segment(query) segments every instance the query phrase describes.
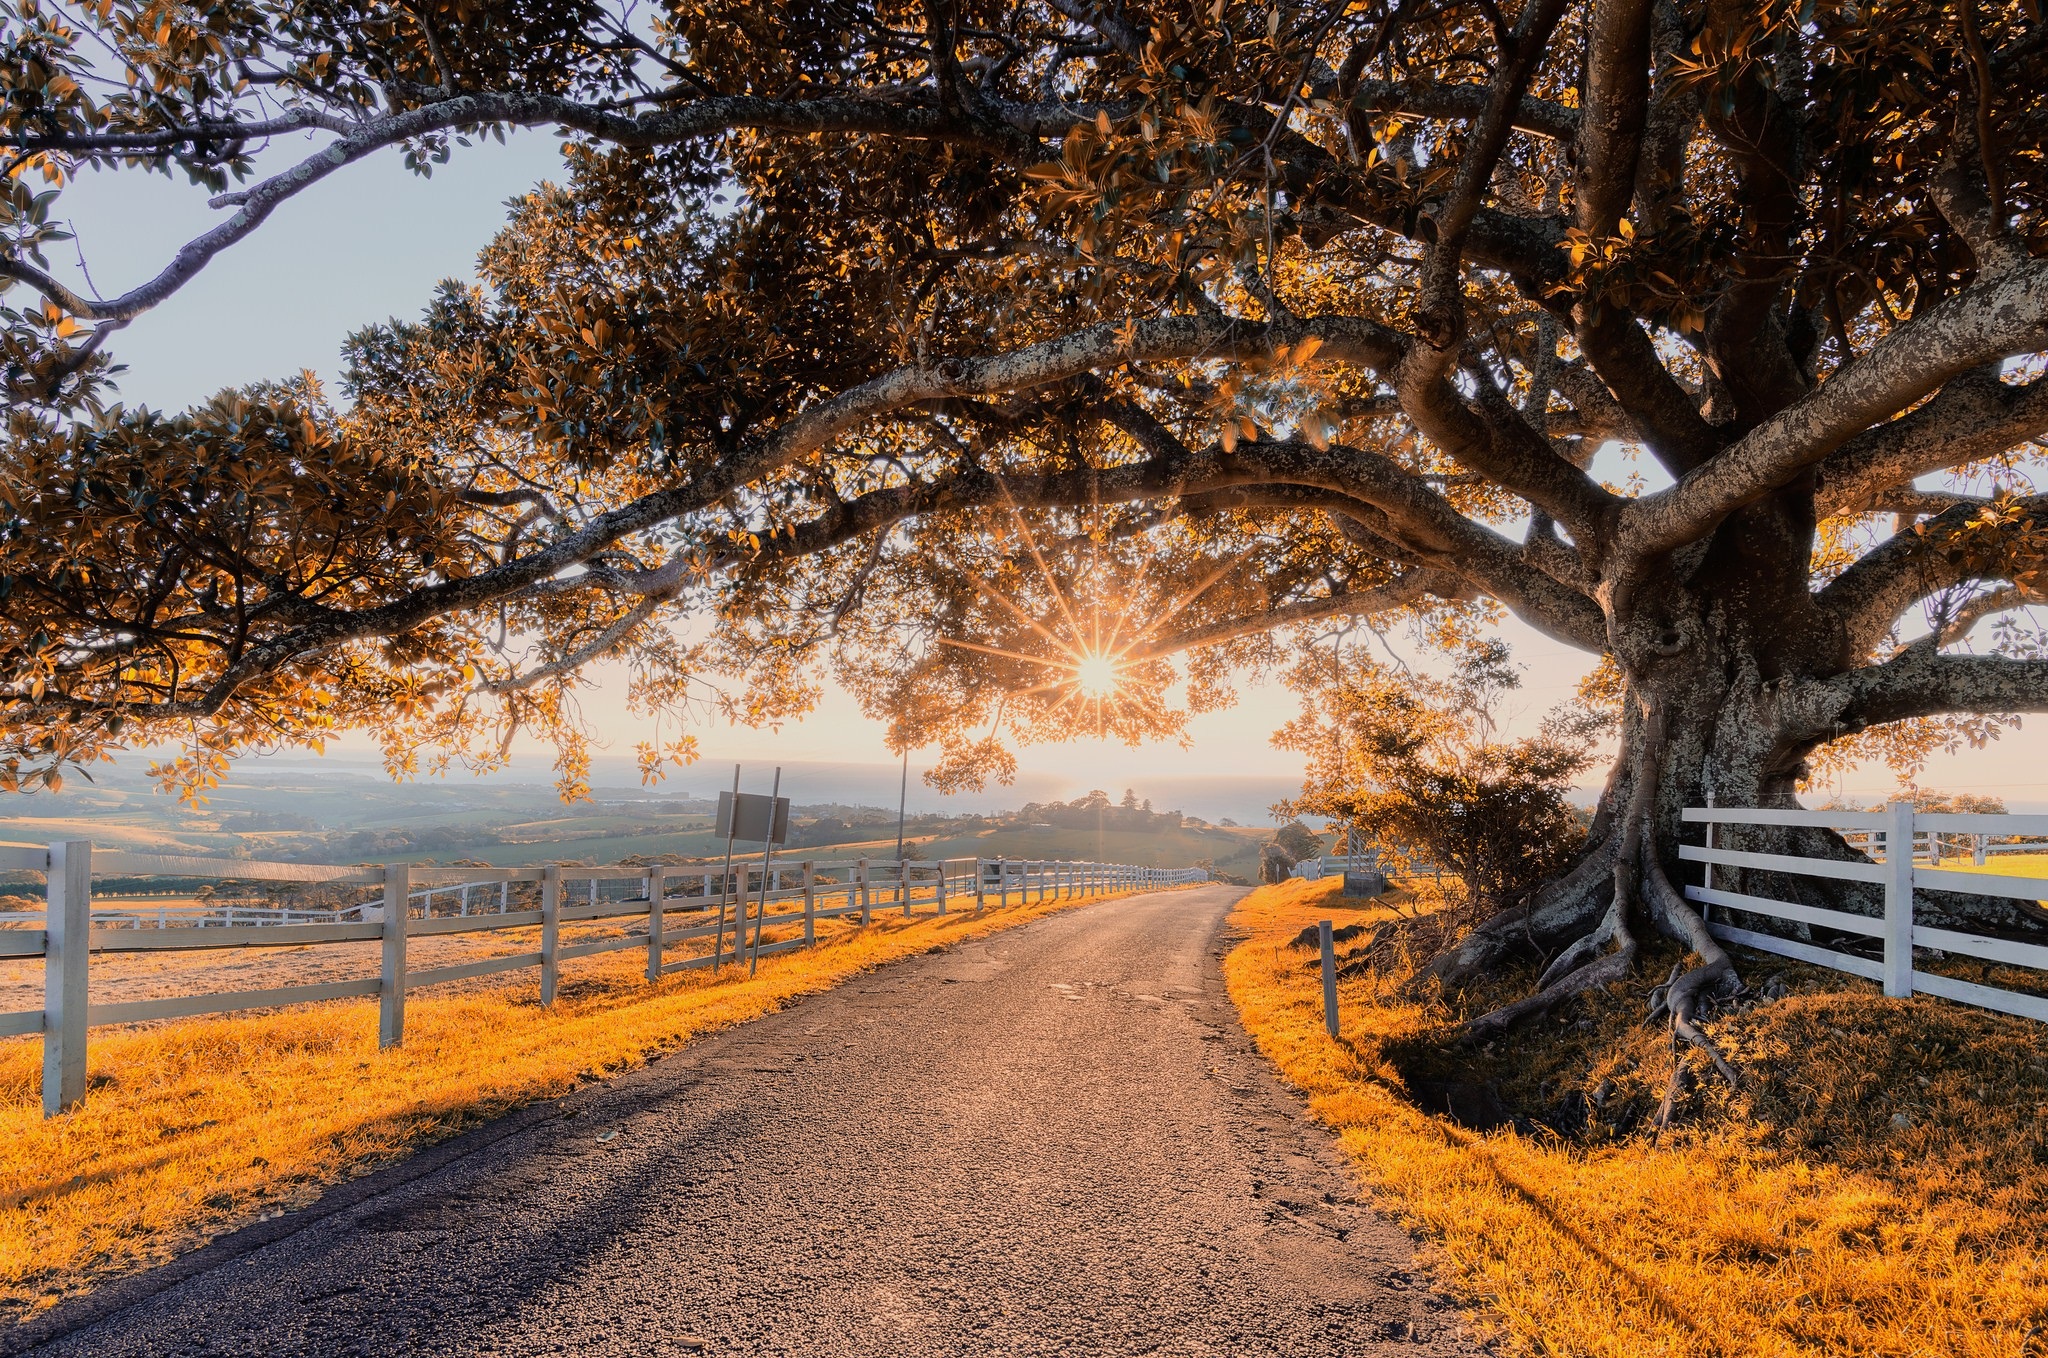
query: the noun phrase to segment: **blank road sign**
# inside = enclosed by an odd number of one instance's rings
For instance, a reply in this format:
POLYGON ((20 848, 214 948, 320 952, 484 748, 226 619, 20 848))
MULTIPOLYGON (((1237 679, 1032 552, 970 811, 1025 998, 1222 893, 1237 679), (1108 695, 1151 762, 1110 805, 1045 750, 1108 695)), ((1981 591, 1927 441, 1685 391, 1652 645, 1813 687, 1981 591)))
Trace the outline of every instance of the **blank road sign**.
POLYGON ((781 846, 787 842, 790 798, 721 791, 719 795, 716 832, 720 836, 745 841, 781 846))

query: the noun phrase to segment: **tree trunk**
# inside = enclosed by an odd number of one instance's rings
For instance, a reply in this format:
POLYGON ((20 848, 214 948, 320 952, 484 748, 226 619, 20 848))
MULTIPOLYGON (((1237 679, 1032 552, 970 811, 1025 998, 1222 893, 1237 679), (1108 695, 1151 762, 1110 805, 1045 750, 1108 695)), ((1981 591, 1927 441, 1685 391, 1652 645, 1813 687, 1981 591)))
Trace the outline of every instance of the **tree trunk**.
MULTIPOLYGON (((1813 748, 1845 730, 1815 732, 1809 685, 1854 667, 1837 620, 1815 607, 1805 577, 1807 523, 1788 522, 1781 505, 1765 504, 1736 517, 1685 579, 1631 592, 1625 621, 1610 624, 1615 653, 1628 677, 1619 753, 1582 854, 1572 869, 1480 926, 1434 961, 1429 972, 1453 988, 1491 971, 1512 955, 1532 952, 1550 960, 1535 995, 1472 1021, 1472 1035, 1482 1038, 1626 974, 1634 958, 1636 930, 1650 929, 1686 947, 1697 959, 1693 970, 1670 983, 1663 998, 1681 1034, 1705 1046, 1689 1020, 1704 993, 1739 985, 1732 964, 1683 894, 1679 844, 1704 842, 1704 827, 1683 822, 1685 807, 1799 808, 1797 788, 1813 748)), ((1799 875, 1722 868, 1715 884, 1748 894, 1874 916, 1882 913, 1882 893, 1873 886, 1799 875)), ((1729 826, 1718 834, 1721 847, 1848 860, 1864 857, 1835 833, 1822 829, 1729 826)), ((1921 918, 2038 936, 2042 928, 2020 903, 1935 892, 1919 905, 1921 918)), ((1745 928, 1783 932, 1791 926, 1775 918, 1737 916, 1745 928)))

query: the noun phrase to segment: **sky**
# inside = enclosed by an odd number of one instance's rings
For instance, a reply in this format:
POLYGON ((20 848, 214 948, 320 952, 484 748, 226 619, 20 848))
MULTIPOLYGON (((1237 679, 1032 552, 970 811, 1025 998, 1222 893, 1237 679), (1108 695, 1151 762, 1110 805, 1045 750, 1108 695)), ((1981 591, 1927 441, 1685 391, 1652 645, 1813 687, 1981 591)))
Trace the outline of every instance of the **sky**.
MULTIPOLYGON (((135 322, 110 345, 129 370, 119 381, 124 400, 159 408, 180 409, 228 386, 313 370, 333 388, 345 335, 369 323, 418 313, 440 279, 472 277, 474 258, 505 219, 505 201, 561 171, 558 143, 544 132, 463 149, 425 180, 405 170, 395 152, 346 169, 281 207, 259 231, 218 258, 168 302, 135 322)), ((1134 785, 1160 803, 1214 819, 1283 796, 1300 778, 1300 758, 1270 745, 1271 732, 1296 712, 1286 690, 1269 685, 1244 687, 1236 707, 1193 719, 1189 746, 1088 741, 1020 751, 1022 779, 1013 797, 1001 789, 964 801, 987 805, 1134 785)), ((128 174, 87 176, 63 194, 58 215, 69 216, 95 290, 111 296, 153 275, 179 245, 221 219, 201 190, 163 178, 128 174)), ((714 726, 698 730, 704 764, 675 775, 672 785, 695 793, 716 786, 735 760, 762 766, 784 761, 871 765, 880 803, 894 802, 894 770, 880 724, 867 719, 846 695, 833 690, 809 718, 769 731, 714 726)), ((2004 796, 2014 809, 2048 809, 2048 718, 1981 750, 1936 758, 1921 784, 2004 796)), ((1503 629, 1525 674, 1510 730, 1528 729, 1552 705, 1569 701, 1591 658, 1513 622, 1503 629)), ((585 708, 613 752, 626 755, 639 735, 623 708, 621 683, 602 675, 585 708)), ((1847 776, 1836 792, 1863 801, 1879 800, 1896 786, 1888 770, 1872 766, 1847 776)), ((511 776, 545 779, 547 756, 536 747, 522 751, 511 776)), ((73 283, 84 282, 77 260, 60 248, 51 263, 73 283)), ((304 154, 310 143, 274 146, 265 164, 304 154)), ((940 810, 947 800, 914 791, 912 805, 940 810)), ((368 745, 345 741, 334 747, 342 756, 365 757, 368 745)), ((925 764, 913 753, 913 787, 925 764)))

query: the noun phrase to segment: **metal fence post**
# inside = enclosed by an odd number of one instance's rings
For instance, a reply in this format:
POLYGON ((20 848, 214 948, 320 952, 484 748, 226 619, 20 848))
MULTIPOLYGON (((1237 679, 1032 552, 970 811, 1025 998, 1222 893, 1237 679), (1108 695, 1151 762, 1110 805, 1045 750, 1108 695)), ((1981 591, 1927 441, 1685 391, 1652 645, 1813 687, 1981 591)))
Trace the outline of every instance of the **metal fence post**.
POLYGON ((384 870, 385 877, 380 980, 379 1048, 396 1047, 403 1041, 405 1015, 406 950, 410 905, 410 866, 405 864, 387 864, 384 870))
POLYGON ((648 875, 649 918, 648 925, 648 952, 646 966, 646 979, 650 982, 657 981, 661 974, 665 943, 664 899, 666 887, 666 873, 664 868, 658 866, 651 869, 648 875))
POLYGON ((556 995, 559 967, 558 955, 562 875, 560 865, 550 864, 543 869, 542 897, 540 1003, 544 1007, 552 1006, 556 995))
POLYGON ((1884 976, 1884 993, 1889 997, 1906 997, 1913 993, 1913 955, 1914 805, 1908 801, 1895 801, 1886 806, 1884 976))
POLYGON ((1332 927, 1332 921, 1326 919, 1318 922, 1318 938, 1320 947, 1325 1026, 1329 1036, 1336 1039, 1340 1029, 1338 1012, 1337 979, 1332 927))
POLYGON ((91 895, 91 844, 88 840, 51 843, 46 881, 43 1109, 46 1118, 70 1110, 82 1101, 86 1086, 89 939, 91 895))

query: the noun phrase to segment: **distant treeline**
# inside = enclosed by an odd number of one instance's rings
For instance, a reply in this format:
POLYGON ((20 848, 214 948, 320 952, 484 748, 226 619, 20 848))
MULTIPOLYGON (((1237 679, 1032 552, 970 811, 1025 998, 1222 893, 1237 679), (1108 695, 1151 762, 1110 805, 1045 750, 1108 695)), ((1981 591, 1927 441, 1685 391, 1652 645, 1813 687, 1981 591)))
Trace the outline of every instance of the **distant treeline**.
POLYGON ((1155 812, 1149 799, 1140 800, 1130 788, 1126 790, 1120 802, 1112 803, 1105 791, 1097 789, 1070 802, 1027 803, 1013 818, 1026 824, 1046 824, 1057 828, 1090 829, 1097 828, 1144 832, 1179 828, 1185 825, 1207 825, 1202 821, 1186 817, 1179 811, 1155 812))

